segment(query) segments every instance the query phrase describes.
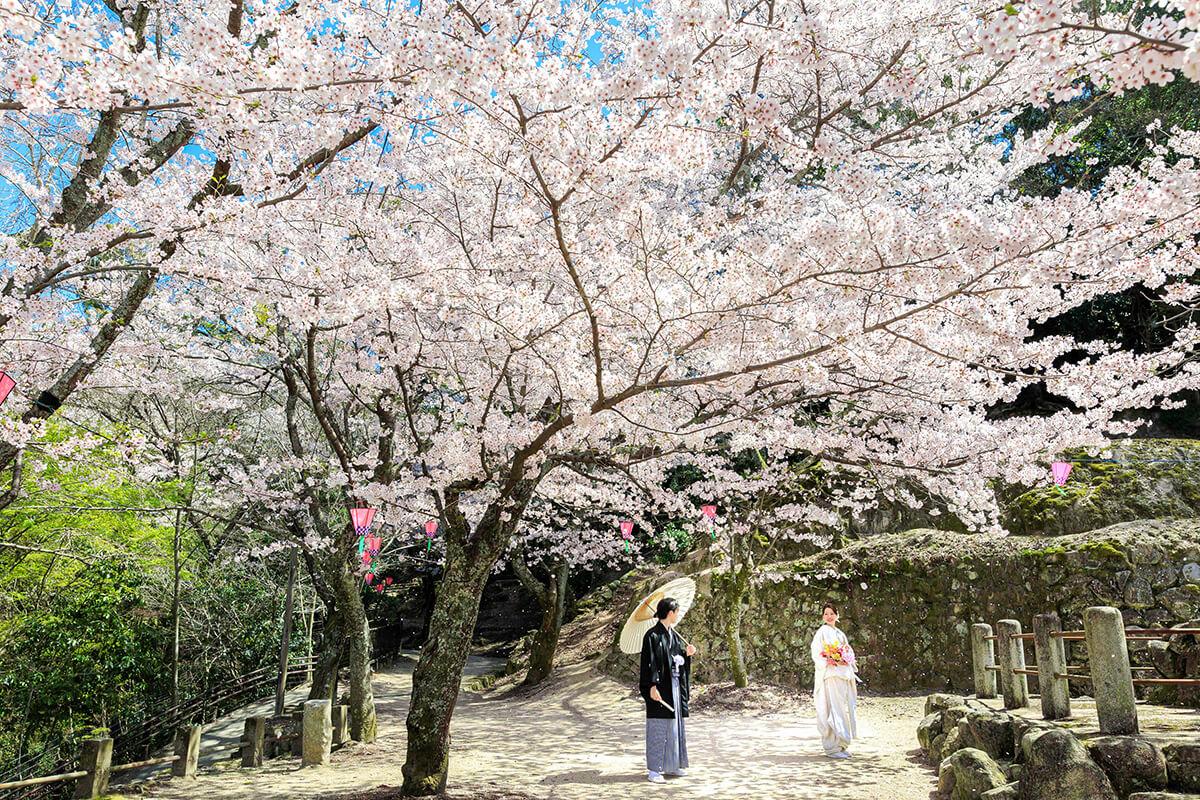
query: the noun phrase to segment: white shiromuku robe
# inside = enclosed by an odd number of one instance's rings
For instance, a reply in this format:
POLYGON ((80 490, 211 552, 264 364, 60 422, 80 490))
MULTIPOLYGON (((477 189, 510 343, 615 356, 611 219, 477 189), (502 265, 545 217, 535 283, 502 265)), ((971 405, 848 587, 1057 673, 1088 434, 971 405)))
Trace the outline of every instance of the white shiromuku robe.
POLYGON ((857 692, 856 685, 857 677, 855 668, 848 665, 829 666, 821 654, 826 643, 836 643, 842 645, 852 655, 853 651, 844 632, 829 625, 822 625, 813 638, 811 652, 815 665, 814 698, 818 728, 826 754, 831 755, 848 748, 852 740, 857 736, 855 711, 857 692))

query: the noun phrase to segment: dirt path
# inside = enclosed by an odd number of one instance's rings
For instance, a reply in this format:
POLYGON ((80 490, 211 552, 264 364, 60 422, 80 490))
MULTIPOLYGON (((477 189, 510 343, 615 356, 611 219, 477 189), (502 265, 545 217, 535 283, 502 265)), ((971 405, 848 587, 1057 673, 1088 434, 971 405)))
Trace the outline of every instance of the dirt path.
MULTIPOLYGON (((598 797, 639 798, 825 798, 834 793, 842 800, 928 800, 936 782, 932 771, 918 762, 914 729, 922 714, 923 698, 861 698, 858 715, 861 739, 851 760, 833 760, 822 756, 810 703, 803 699, 785 710, 762 715, 713 710, 689 718, 688 739, 692 768, 689 775, 658 786, 645 780, 643 748, 643 705, 630 688, 581 663, 558 670, 549 685, 533 693, 510 689, 461 694, 453 722, 450 791, 459 797, 508 789, 555 800, 590 800, 598 797)), ((412 663, 406 659, 375 679, 381 736, 373 745, 352 745, 333 754, 330 767, 300 769, 297 758, 277 758, 261 769, 242 769, 229 764, 205 771, 195 782, 169 781, 146 784, 146 795, 153 798, 211 798, 215 800, 331 800, 342 794, 400 784, 412 663)))

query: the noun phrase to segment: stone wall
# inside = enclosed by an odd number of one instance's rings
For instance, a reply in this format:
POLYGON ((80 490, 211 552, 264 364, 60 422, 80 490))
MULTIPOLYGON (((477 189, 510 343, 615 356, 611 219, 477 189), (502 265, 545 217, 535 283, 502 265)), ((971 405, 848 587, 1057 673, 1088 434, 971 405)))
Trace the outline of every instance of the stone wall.
MULTIPOLYGON (((972 622, 1016 618, 1030 630, 1035 614, 1057 612, 1067 629, 1082 628, 1082 612, 1087 606, 1110 605, 1123 609, 1128 625, 1170 625, 1200 617, 1200 520, 1149 520, 1116 525, 1089 533, 1046 538, 973 536, 925 530, 878 536, 838 550, 778 565, 784 580, 760 587, 746 611, 742 629, 749 670, 754 679, 810 687, 813 675, 808 643, 820 622, 821 605, 827 598, 840 605, 841 623, 855 649, 867 692, 891 692, 921 689, 971 691, 969 627, 972 622)), ((698 583, 698 598, 679 629, 703 651, 695 670, 698 681, 728 680, 728 652, 711 593, 711 575, 699 557, 666 573, 642 579, 640 591, 676 573, 692 573, 698 583)), ((631 674, 632 662, 613 650, 605 661, 614 673, 631 674)), ((623 608, 622 619, 633 609, 623 608)))

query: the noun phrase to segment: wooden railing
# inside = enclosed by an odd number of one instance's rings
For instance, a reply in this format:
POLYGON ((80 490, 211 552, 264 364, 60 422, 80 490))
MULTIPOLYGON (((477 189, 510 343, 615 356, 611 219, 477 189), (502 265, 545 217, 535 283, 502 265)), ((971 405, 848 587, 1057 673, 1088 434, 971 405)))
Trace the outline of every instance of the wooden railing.
MULTIPOLYGON (((171 763, 173 776, 194 776, 198 763, 202 725, 180 725, 199 713, 203 722, 209 708, 217 708, 266 683, 275 686, 276 667, 265 667, 221 684, 216 695, 210 693, 179 704, 142 723, 123 737, 122 750, 128 752, 139 747, 149 748, 155 737, 173 725, 175 730, 175 751, 173 755, 145 759, 112 766, 114 740, 107 737, 85 739, 82 743, 79 757, 71 761, 59 761, 56 774, 21 778, 0 783, 0 798, 7 798, 12 790, 25 789, 19 796, 23 800, 43 797, 58 783, 78 779, 75 797, 97 797, 105 792, 110 777, 114 774, 142 767, 171 763)), ((266 718, 252 717, 246 721, 246 732, 236 745, 210 749, 206 755, 228 752, 241 752, 243 766, 261 766, 265 751, 268 759, 275 750, 268 746, 290 740, 295 742, 292 752, 297 755, 302 753, 301 733, 265 736, 266 718)), ((348 725, 347 706, 332 706, 331 701, 306 701, 303 714, 308 714, 310 705, 330 720, 330 735, 323 739, 339 744, 346 740, 345 730, 348 725), (330 710, 321 711, 321 703, 330 710)), ((401 652, 397 646, 374 656, 371 664, 377 669, 393 664, 401 652)), ((288 666, 287 673, 291 676, 307 671, 315 660, 303 659, 288 666)), ((297 725, 305 725, 298 711, 293 717, 297 725)), ((44 752, 35 757, 37 762, 44 759, 44 752)))
POLYGON ((1129 642, 1155 640, 1181 635, 1200 636, 1200 628, 1148 628, 1126 629, 1120 610, 1109 607, 1093 607, 1085 610, 1085 630, 1062 630, 1058 617, 1051 613, 1034 618, 1034 633, 1023 633, 1018 620, 1000 620, 994 634, 990 625, 981 623, 971 626, 972 656, 976 694, 980 698, 996 698, 996 674, 1000 676, 1005 708, 1013 709, 1028 706, 1028 676, 1037 676, 1043 717, 1050 720, 1071 716, 1069 681, 1091 681, 1101 733, 1132 734, 1139 732, 1134 687, 1159 685, 1200 686, 1200 678, 1133 677, 1135 672, 1156 672, 1156 667, 1130 666, 1129 642), (1067 664, 1066 641, 1085 641, 1088 654, 1088 667, 1067 664), (1025 644, 1033 641, 1036 669, 1026 668, 1025 644))

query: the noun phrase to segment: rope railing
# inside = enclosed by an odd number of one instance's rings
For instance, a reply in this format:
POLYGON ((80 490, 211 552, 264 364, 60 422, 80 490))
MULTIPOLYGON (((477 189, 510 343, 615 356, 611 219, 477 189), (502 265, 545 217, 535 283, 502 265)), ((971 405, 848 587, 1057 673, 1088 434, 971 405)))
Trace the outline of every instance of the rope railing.
POLYGON ((1200 686, 1200 677, 1135 677, 1136 673, 1159 672, 1154 666, 1131 666, 1128 643, 1191 635, 1200 637, 1200 628, 1125 628, 1121 611, 1110 607, 1093 607, 1085 610, 1085 630, 1062 630, 1058 617, 1052 613, 1035 617, 1033 633, 1024 633, 1018 620, 1000 620, 995 634, 989 624, 981 623, 971 626, 972 658, 977 696, 981 698, 997 697, 996 678, 998 673, 1005 707, 1011 709, 1028 706, 1027 676, 1037 676, 1043 717, 1050 720, 1070 717, 1069 681, 1091 681, 1098 689, 1094 692, 1101 733, 1137 734, 1138 726, 1134 686, 1200 686), (1065 642, 1083 642, 1087 649, 1088 667, 1067 664, 1065 642), (1025 644, 1028 640, 1034 643, 1036 668, 1027 668, 1025 661, 1025 644))

